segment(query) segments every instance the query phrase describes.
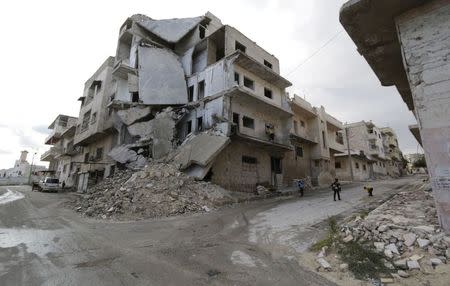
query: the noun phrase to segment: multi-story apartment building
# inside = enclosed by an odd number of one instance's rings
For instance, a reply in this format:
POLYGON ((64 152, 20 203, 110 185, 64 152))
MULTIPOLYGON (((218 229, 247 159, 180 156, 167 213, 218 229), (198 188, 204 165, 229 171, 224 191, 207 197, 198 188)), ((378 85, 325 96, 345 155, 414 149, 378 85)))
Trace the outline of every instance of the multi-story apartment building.
POLYGON ((295 179, 310 177, 314 185, 323 185, 330 184, 336 175, 335 164, 335 155, 343 153, 346 149, 346 145, 344 140, 343 125, 342 123, 327 113, 323 107, 318 108, 312 107, 310 103, 296 95, 289 101, 293 114, 292 123, 290 131, 290 138, 292 149, 286 154, 285 165, 287 183, 291 182, 295 179))
POLYGON ((401 175, 403 167, 402 164, 403 155, 399 147, 398 139, 396 133, 392 128, 388 127, 384 127, 380 129, 382 133, 383 142, 383 146, 385 151, 386 161, 386 169, 387 175, 394 176, 392 177, 397 177, 401 175))
MULTIPOLYGON (((346 130, 348 138, 349 146, 351 153, 362 154, 371 160, 368 165, 370 177, 387 176, 386 165, 386 158, 383 143, 382 131, 370 121, 369 122, 363 121, 352 123, 346 125, 346 130)), ((355 163, 354 169, 356 169, 356 161, 355 163)))
POLYGON ((64 144, 67 139, 67 135, 66 131, 73 129, 77 122, 78 118, 65 115, 58 115, 48 128, 52 130, 51 132, 45 140, 45 144, 53 146, 50 149, 41 155, 41 161, 45 161, 49 162, 49 166, 48 170, 53 171, 55 176, 59 178, 60 176, 65 162, 59 157, 63 154, 64 148, 64 144))

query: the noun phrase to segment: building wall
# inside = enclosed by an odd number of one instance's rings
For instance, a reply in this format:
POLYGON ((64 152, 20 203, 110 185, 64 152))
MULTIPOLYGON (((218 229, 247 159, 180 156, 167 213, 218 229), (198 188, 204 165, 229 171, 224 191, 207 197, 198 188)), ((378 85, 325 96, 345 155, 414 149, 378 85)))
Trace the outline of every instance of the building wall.
POLYGON ((270 154, 263 149, 259 148, 255 148, 254 144, 233 140, 217 157, 212 167, 212 182, 222 186, 227 189, 235 191, 254 192, 258 184, 269 185, 271 181, 271 167, 270 154), (242 156, 248 156, 256 158, 256 164, 250 164, 242 162, 242 156))
POLYGON ((405 67, 407 74, 415 108, 415 112, 420 131, 429 173, 431 177, 432 188, 441 225, 446 231, 450 231, 450 156, 449 152, 450 132, 450 100, 449 96, 450 90, 450 62, 448 58, 450 51, 450 6, 447 1, 435 1, 406 13, 396 19, 397 28, 405 67))
POLYGON ((292 185, 294 179, 298 179, 307 177, 307 176, 311 177, 311 146, 308 144, 292 143, 294 150, 287 152, 286 153, 283 159, 284 180, 286 185, 292 185), (303 150, 303 154, 301 155, 296 152, 296 147, 301 147, 303 150))
POLYGON ((234 28, 229 26, 225 26, 225 56, 229 55, 235 52, 235 40, 242 44, 246 47, 246 54, 253 58, 260 63, 264 64, 264 60, 269 61, 272 65, 272 70, 279 74, 280 72, 279 61, 276 57, 269 53, 259 46, 253 41, 234 28))
MULTIPOLYGON (((370 179, 370 165, 367 161, 360 159, 354 156, 352 158, 353 169, 354 181, 364 181, 370 179)), ((349 158, 346 156, 335 157, 335 163, 338 163, 338 167, 336 169, 336 176, 339 180, 346 181, 351 181, 351 177, 350 164, 349 158)))

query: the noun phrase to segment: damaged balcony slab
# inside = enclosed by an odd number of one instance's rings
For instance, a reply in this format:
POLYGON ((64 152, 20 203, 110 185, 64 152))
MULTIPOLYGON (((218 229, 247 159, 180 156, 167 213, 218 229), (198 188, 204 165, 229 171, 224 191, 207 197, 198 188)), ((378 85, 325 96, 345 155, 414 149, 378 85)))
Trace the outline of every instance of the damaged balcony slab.
POLYGON ((189 138, 179 148, 174 157, 174 161, 180 163, 180 170, 187 170, 189 175, 191 175, 202 180, 211 167, 214 160, 221 151, 231 142, 229 137, 204 133, 200 133, 189 138))
POLYGON ((149 107, 143 107, 137 106, 135 107, 130 107, 132 108, 117 111, 117 114, 123 123, 128 126, 151 115, 151 108, 149 107))
POLYGON ((125 164, 128 168, 133 169, 141 169, 146 165, 147 161, 142 155, 138 155, 136 151, 129 149, 127 145, 122 145, 114 148, 108 153, 108 156, 112 158, 114 160, 122 164, 125 164))

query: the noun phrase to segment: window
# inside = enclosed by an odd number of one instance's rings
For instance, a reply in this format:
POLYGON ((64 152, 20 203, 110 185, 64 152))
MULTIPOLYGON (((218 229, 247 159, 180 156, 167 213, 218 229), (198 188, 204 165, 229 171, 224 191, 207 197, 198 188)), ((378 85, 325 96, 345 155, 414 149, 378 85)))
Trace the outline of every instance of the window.
POLYGON ((272 64, 266 60, 264 60, 264 65, 269 68, 272 69, 272 64))
POLYGON ((326 132, 322 131, 322 136, 323 144, 323 148, 326 148, 326 142, 325 133, 326 132))
POLYGON ((341 162, 335 162, 335 169, 341 169, 341 162))
POLYGON ((298 123, 295 119, 293 122, 294 128, 294 133, 297 134, 298 134, 298 123))
POLYGON ((363 170, 366 171, 366 166, 367 165, 363 164, 363 170))
POLYGON ((61 172, 65 173, 66 172, 67 164, 63 166, 63 171, 61 172))
POLYGON ((84 129, 88 128, 88 125, 90 120, 91 114, 91 110, 88 111, 83 115, 82 130, 86 130, 84 129))
POLYGON ((189 86, 188 89, 188 102, 192 102, 194 99, 194 86, 189 86))
POLYGON ((254 157, 246 156, 242 156, 242 163, 251 164, 257 164, 257 159, 254 157))
POLYGON ((94 112, 91 117, 91 119, 90 123, 93 124, 96 122, 97 117, 97 113, 95 112, 94 112))
POLYGON ((198 100, 200 100, 204 98, 205 90, 205 81, 203 80, 198 83, 198 100))
POLYGON ((234 81, 238 86, 240 83, 240 77, 239 73, 235 72, 234 75, 234 81))
POLYGON ((84 158, 84 163, 88 163, 89 161, 89 153, 85 153, 84 158))
POLYGON ((190 134, 192 131, 192 121, 188 121, 186 124, 186 136, 190 134))
POLYGON ((359 163, 355 162, 355 168, 358 169, 359 169, 359 163))
POLYGON ((300 146, 296 146, 295 149, 296 153, 296 157, 303 157, 303 148, 300 146))
POLYGON ((319 167, 320 165, 320 160, 316 160, 314 161, 315 167, 319 167))
POLYGON ((200 39, 203 39, 205 36, 205 27, 204 27, 200 25, 199 28, 199 35, 200 39))
POLYGON ((101 160, 103 157, 103 148, 97 148, 96 151, 96 160, 101 160))
POLYGON ((268 98, 272 99, 272 90, 268 89, 269 88, 264 88, 264 96, 268 98))
POLYGON ((243 52, 244 54, 246 51, 246 47, 242 44, 237 41, 235 41, 235 50, 239 50, 243 52))
POLYGON ((254 129, 254 119, 251 118, 246 116, 243 116, 243 126, 249 128, 254 129))
POLYGON ((281 158, 271 157, 271 171, 276 174, 282 174, 282 163, 281 165, 282 160, 281 158))
POLYGON ((235 124, 239 125, 239 113, 237 113, 233 112, 233 123, 237 123, 235 124))
POLYGON ((301 120, 300 122, 301 126, 301 127, 305 127, 305 122, 301 120))
POLYGON ((133 102, 137 102, 135 103, 139 102, 139 93, 137 92, 132 92, 131 95, 131 101, 133 102))
POLYGON ((254 81, 244 76, 244 86, 250 89, 254 90, 254 81))
POLYGON ((203 129, 203 119, 202 117, 198 117, 197 120, 197 131, 202 131, 203 129))

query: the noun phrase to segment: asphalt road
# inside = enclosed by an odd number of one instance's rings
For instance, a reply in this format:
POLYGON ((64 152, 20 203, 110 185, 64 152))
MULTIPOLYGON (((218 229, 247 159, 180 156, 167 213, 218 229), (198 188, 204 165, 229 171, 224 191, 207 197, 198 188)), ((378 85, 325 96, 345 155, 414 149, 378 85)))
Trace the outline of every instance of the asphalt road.
POLYGON ((74 194, 31 192, 29 187, 0 187, 0 285, 304 285, 335 285, 324 278, 299 266, 298 261, 309 245, 323 234, 323 222, 327 217, 335 215, 348 215, 370 204, 375 205, 418 179, 410 177, 397 180, 382 181, 372 184, 375 188, 374 197, 368 198, 360 183, 343 187, 342 201, 334 202, 330 190, 315 191, 302 198, 280 198, 243 204, 198 215, 132 222, 113 222, 82 218, 71 210, 64 207, 64 202, 74 194))

